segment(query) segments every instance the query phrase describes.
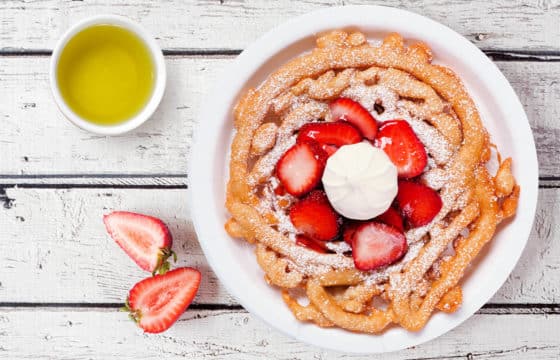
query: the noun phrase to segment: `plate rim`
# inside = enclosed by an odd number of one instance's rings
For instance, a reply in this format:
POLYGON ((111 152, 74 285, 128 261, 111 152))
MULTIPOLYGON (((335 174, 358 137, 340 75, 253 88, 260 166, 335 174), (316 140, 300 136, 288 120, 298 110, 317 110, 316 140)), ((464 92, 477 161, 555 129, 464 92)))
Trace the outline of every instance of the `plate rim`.
MULTIPOLYGON (((502 277, 492 283, 491 290, 480 296, 458 320, 450 321, 443 327, 431 334, 417 337, 412 341, 396 346, 383 343, 358 349, 351 348, 346 344, 323 343, 312 337, 302 335, 301 331, 294 332, 270 320, 264 312, 252 303, 241 289, 236 288, 228 280, 228 269, 221 268, 208 239, 210 235, 208 227, 195 204, 205 199, 203 191, 198 191, 213 173, 206 139, 211 136, 212 127, 199 121, 194 132, 191 154, 188 170, 189 182, 191 216, 201 247, 210 266, 228 292, 236 298, 243 307, 272 327, 289 336, 303 342, 331 350, 362 354, 382 353, 396 351, 424 343, 448 332, 468 319, 498 291, 515 267, 528 241, 536 210, 538 190, 538 164, 533 136, 526 138, 527 154, 526 158, 535 172, 534 186, 528 189, 524 188, 522 193, 529 193, 530 203, 524 204, 525 214, 531 218, 524 223, 523 243, 513 257, 508 270, 502 277)), ((223 89, 225 84, 236 86, 241 90, 246 80, 265 62, 283 49, 303 38, 330 29, 349 27, 359 28, 366 18, 365 13, 384 13, 385 17, 398 16, 418 25, 424 25, 430 29, 439 31, 459 42, 456 46, 463 47, 476 55, 508 93, 506 97, 510 99, 519 111, 522 119, 521 130, 532 134, 525 111, 511 85, 494 63, 473 44, 461 35, 446 26, 426 17, 403 9, 374 5, 353 5, 332 7, 311 12, 292 19, 267 32, 245 49, 225 70, 225 74, 209 94, 215 94, 223 89), (362 16, 351 20, 358 13, 362 16), (344 25, 340 24, 343 20, 349 22, 344 25), (281 36, 287 33, 291 36, 281 36)), ((199 119, 209 119, 216 108, 216 103, 208 101, 201 105, 199 119)), ((224 205, 213 210, 225 212, 224 205)), ((375 335, 377 339, 383 339, 383 335, 375 335)), ((222 122, 220 127, 226 123, 222 122)))

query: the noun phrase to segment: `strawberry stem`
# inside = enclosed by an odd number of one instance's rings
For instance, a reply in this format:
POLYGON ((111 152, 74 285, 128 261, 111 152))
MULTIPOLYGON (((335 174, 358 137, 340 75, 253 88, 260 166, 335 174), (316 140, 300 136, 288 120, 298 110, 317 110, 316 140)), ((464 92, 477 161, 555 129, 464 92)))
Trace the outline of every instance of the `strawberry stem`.
POLYGON ((158 255, 158 260, 157 264, 152 273, 153 276, 157 274, 162 275, 166 273, 166 272, 170 270, 170 264, 167 260, 171 257, 173 257, 173 261, 176 262, 177 260, 177 256, 175 252, 169 248, 162 248, 161 250, 160 248, 160 252, 158 255))
POLYGON ((131 311, 129 303, 129 301, 128 296, 126 300, 125 301, 125 305, 118 309, 120 310, 118 311, 129 312, 131 311))
POLYGON ((134 310, 130 308, 129 300, 127 296, 124 306, 119 309, 120 311, 129 312, 128 317, 137 324, 139 322, 141 318, 141 314, 140 310, 134 310))

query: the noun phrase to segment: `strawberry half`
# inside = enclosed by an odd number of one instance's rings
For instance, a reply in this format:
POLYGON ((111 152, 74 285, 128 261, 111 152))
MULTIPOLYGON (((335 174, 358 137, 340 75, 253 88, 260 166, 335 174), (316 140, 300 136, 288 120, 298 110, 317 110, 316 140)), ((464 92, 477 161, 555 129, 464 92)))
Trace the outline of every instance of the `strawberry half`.
POLYGON ((296 244, 300 246, 306 247, 317 252, 322 253, 326 253, 328 249, 325 244, 325 242, 319 241, 308 237, 304 235, 298 234, 300 235, 296 235, 296 244))
POLYGON ((316 141, 303 141, 294 145, 283 154, 276 166, 276 175, 287 192, 294 196, 302 196, 310 191, 318 185, 322 177, 328 155, 326 153, 316 141))
POLYGON ((326 144, 322 144, 321 147, 327 154, 328 157, 332 156, 338 149, 338 147, 333 145, 326 144))
POLYGON ((442 201, 438 193, 434 190, 422 184, 410 181, 405 181, 401 180, 398 184, 398 191, 396 200, 402 214, 412 227, 417 227, 426 225, 438 214, 442 206, 442 201))
POLYGON ((297 230, 307 236, 313 239, 323 241, 328 241, 336 237, 339 231, 339 216, 331 206, 325 193, 319 190, 315 190, 303 199, 294 204, 290 209, 289 216, 292 223, 297 230))
POLYGON ((400 213, 392 207, 389 207, 386 212, 376 217, 375 220, 385 224, 390 225, 394 227, 400 231, 404 231, 403 220, 403 219, 400 213))
POLYGON ((374 140, 376 136, 378 128, 375 118, 370 113, 370 112, 357 102, 348 98, 338 98, 329 104, 330 111, 332 115, 333 120, 345 120, 356 127, 364 137, 370 140, 374 140))
POLYGON ((345 145, 354 144, 362 141, 362 135, 355 127, 344 121, 338 121, 336 122, 308 123, 300 128, 297 139, 298 142, 309 140, 314 140, 322 145, 324 144, 333 145, 339 147, 345 145))
POLYGON ((406 252, 408 248, 406 239, 403 233, 391 226, 375 221, 369 221, 359 226, 354 233, 352 243, 352 254, 354 261, 355 267, 360 270, 367 271, 391 264, 400 259, 406 252))
POLYGON ((135 321, 146 333, 159 333, 168 329, 181 315, 188 307, 194 298, 198 290, 202 276, 198 270, 191 268, 178 268, 161 275, 156 275, 138 282, 130 291, 125 306, 123 310, 129 311, 131 319, 135 321))
POLYGON ((427 157, 425 149, 423 145, 410 126, 405 120, 391 120, 383 123, 380 128, 376 138, 375 145, 383 149, 397 168, 399 178, 411 178, 420 175, 426 166, 427 162, 427 157))
POLYGON ((364 223, 363 221, 358 221, 350 220, 345 222, 343 231, 342 235, 343 239, 347 244, 352 245, 352 240, 355 233, 358 227, 364 223))
POLYGON ((170 268, 167 260, 171 255, 176 262, 176 254, 171 250, 172 244, 172 237, 166 225, 160 220, 154 217, 136 213, 123 211, 115 211, 103 217, 103 221, 110 236, 138 266, 145 270, 154 273, 164 273, 170 268))

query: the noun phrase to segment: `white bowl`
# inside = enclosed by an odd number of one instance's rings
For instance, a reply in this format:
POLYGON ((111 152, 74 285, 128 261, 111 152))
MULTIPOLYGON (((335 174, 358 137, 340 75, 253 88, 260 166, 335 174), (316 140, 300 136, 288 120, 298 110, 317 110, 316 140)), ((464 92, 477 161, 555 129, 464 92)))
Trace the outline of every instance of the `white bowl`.
POLYGON ((50 84, 52 93, 56 103, 61 111, 67 119, 77 126, 85 130, 102 135, 116 135, 124 133, 136 128, 149 119, 156 109, 160 102, 164 93, 166 82, 166 69, 162 52, 152 36, 140 25, 125 17, 114 15, 97 15, 83 20, 69 28, 56 44, 51 57, 50 70, 50 84), (155 67, 155 74, 156 78, 154 88, 149 100, 140 112, 124 122, 114 125, 100 125, 90 122, 76 114, 66 103, 62 97, 58 86, 57 75, 57 66, 62 51, 70 40, 79 32, 89 27, 100 24, 115 25, 124 28, 132 32, 142 40, 150 51, 155 67))
POLYGON ((374 6, 350 6, 330 8, 307 14, 286 23, 263 36, 244 51, 228 68, 202 108, 191 157, 190 178, 192 214, 199 241, 210 265, 228 291, 237 298, 242 306, 275 328, 299 340, 322 347, 346 352, 367 353, 389 352, 417 345, 432 339, 458 326, 487 302, 506 280, 520 256, 530 233, 536 208, 538 185, 538 167, 535 147, 526 115, 511 86, 495 65, 477 48, 462 36, 442 25, 419 15, 393 8, 374 6), (250 245, 229 237, 223 227, 228 215, 224 205, 230 146, 233 133, 232 120, 232 108, 243 91, 260 83, 275 69, 288 60, 313 47, 316 33, 339 28, 359 29, 371 39, 380 39, 389 32, 400 32, 407 40, 423 40, 434 50, 435 62, 448 65, 460 75, 477 105, 487 129, 503 155, 513 157, 513 171, 522 189, 517 215, 513 221, 500 227, 493 241, 487 246, 463 282, 464 300, 460 309, 454 314, 435 313, 421 331, 414 333, 395 326, 379 336, 352 333, 341 329, 326 329, 296 320, 283 302, 278 290, 266 284, 250 245))

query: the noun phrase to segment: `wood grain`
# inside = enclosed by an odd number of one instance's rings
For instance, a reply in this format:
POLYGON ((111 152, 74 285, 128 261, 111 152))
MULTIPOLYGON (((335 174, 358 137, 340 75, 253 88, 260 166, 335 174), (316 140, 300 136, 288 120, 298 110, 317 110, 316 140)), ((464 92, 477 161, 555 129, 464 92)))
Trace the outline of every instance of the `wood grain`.
MULTIPOLYGON (((174 248, 180 259, 177 265, 199 267, 203 273, 203 282, 195 303, 237 305, 236 301, 226 292, 209 267, 199 246, 190 218, 189 191, 182 189, 96 189, 7 188, 0 195, 0 225, 2 240, 0 244, 0 303, 118 303, 123 301, 132 285, 146 276, 115 244, 106 234, 102 221, 102 215, 114 209, 135 211, 160 217, 168 224, 174 236, 174 248)), ((524 253, 516 268, 500 291, 495 295, 491 302, 505 304, 558 304, 560 300, 560 242, 556 241, 560 236, 560 188, 540 189, 539 202, 534 228, 524 253)))
POLYGON ((176 359, 372 359, 560 359, 558 332, 560 328, 560 153, 560 0, 481 1, 443 0, 410 1, 402 0, 299 0, 232 0, 166 1, 95 0, 0 0, 0 359, 176 359), (207 99, 209 89, 238 52, 267 31, 293 17, 320 8, 343 4, 379 4, 401 7, 429 17, 451 27, 491 55, 516 90, 528 114, 538 148, 541 182, 539 205, 529 242, 515 270, 489 304, 458 328, 429 343, 400 352, 374 357, 343 355, 309 346, 284 336, 241 309, 216 278, 202 254, 190 219, 187 165, 194 126, 205 119, 197 119, 198 105, 207 99), (74 127, 63 118, 52 101, 48 81, 49 55, 57 39, 72 24, 85 17, 102 13, 122 14, 139 22, 152 33, 167 55, 168 85, 164 100, 152 120, 132 133, 116 137, 93 136, 74 127), (123 300, 132 284, 146 276, 106 235, 100 217, 114 208, 154 214, 168 223, 175 238, 174 249, 180 254, 179 266, 197 266, 203 273, 202 287, 192 307, 169 332, 159 335, 144 335, 116 308, 123 300))
POLYGON ((167 88, 161 104, 152 119, 133 132, 120 136, 109 137, 92 134, 78 129, 59 112, 52 98, 48 80, 48 58, 36 57, 0 58, 0 116, 2 120, 2 135, 0 139, 0 153, 11 161, 0 161, 0 174, 51 174, 70 173, 85 174, 108 173, 147 173, 186 174, 187 161, 198 105, 228 60, 223 59, 185 58, 167 58, 168 78, 167 88))
POLYGON ((143 271, 107 236, 101 217, 112 210, 127 210, 149 214, 160 218, 167 223, 174 237, 174 248, 180 260, 177 266, 194 266, 202 271, 204 279, 196 302, 233 304, 235 302, 218 282, 208 265, 200 248, 190 219, 189 196, 187 190, 153 189, 18 189, 5 189, 4 201, 0 206, 0 226, 3 240, 0 244, 0 302, 81 302, 86 303, 123 302, 133 284, 150 274, 143 271))
MULTIPOLYGON (((158 335, 143 334, 124 314, 113 311, 90 311, 86 312, 69 309, 35 311, 28 309, 9 309, 0 309, 0 359, 52 359, 60 360, 105 359, 114 358, 135 360, 156 358, 161 359, 264 359, 315 359, 328 360, 342 358, 341 354, 301 343, 271 329, 260 320, 242 310, 208 311, 189 309, 169 331, 158 335)), ((496 331, 497 315, 475 315, 460 326, 434 341, 409 349, 380 356, 364 356, 345 354, 343 359, 432 359, 475 359, 479 360, 521 358, 525 360, 557 360, 560 350, 556 333, 560 325, 560 315, 543 316, 533 315, 499 315, 500 331, 496 331)))
MULTIPOLYGON (((122 136, 110 137, 94 135, 76 128, 61 115, 51 97, 48 81, 48 57, 0 57, 0 117, 2 121, 2 135, 0 139, 0 153, 11 161, 0 161, 0 175, 74 174, 83 175, 110 174, 186 174, 190 145, 195 124, 205 119, 197 119, 198 106, 204 101, 213 83, 231 61, 232 57, 167 57, 168 75, 168 86, 162 103, 151 120, 136 130, 122 136)), ((541 177, 560 176, 560 121, 560 83, 557 76, 560 71, 560 62, 497 62, 499 66, 516 90, 528 114, 538 149, 541 177)))
POLYGON ((124 15, 139 22, 155 35, 160 45, 167 49, 242 49, 270 29, 294 17, 317 9, 336 5, 375 4, 398 7, 427 16, 450 27, 485 49, 556 51, 560 50, 560 2, 556 0, 488 1, 437 0, 421 1, 390 0, 386 1, 350 0, 308 0, 295 2, 290 0, 270 1, 265 0, 243 1, 238 0, 166 1, 141 0, 137 1, 121 0, 108 2, 101 0, 83 2, 66 0, 29 1, 5 0, 0 5, 0 47, 5 51, 17 51, 33 49, 52 49, 56 41, 69 26, 83 18, 97 14, 108 13, 124 15))

